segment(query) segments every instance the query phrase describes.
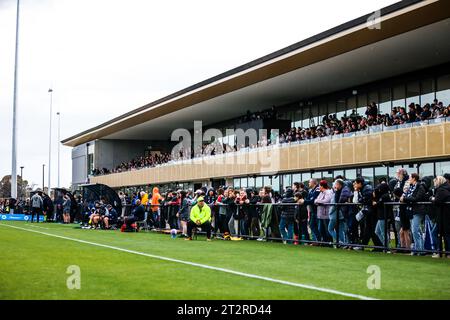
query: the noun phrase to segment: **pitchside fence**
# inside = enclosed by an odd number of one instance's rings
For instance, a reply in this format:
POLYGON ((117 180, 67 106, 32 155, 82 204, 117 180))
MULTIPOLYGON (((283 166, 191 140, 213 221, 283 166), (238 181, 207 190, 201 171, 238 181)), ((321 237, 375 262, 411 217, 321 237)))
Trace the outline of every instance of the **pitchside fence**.
MULTIPOLYGON (((335 231, 337 236, 331 241, 321 241, 317 239, 304 239, 297 237, 290 239, 281 237, 279 229, 281 210, 283 206, 297 206, 296 211, 299 205, 294 203, 283 203, 233 204, 236 217, 243 206, 249 207, 254 206, 258 207, 261 212, 264 206, 272 206, 272 218, 267 228, 261 227, 261 215, 259 214, 258 219, 260 235, 252 235, 249 219, 245 221, 248 225, 242 229, 244 219, 235 219, 237 228, 231 235, 245 239, 258 239, 266 241, 285 241, 297 244, 308 244, 341 248, 364 248, 377 249, 384 252, 397 252, 423 254, 429 254, 436 253, 440 255, 450 255, 450 234, 448 228, 450 217, 450 201, 439 205, 431 202, 419 202, 411 204, 396 202, 386 202, 378 205, 383 205, 384 219, 373 218, 377 213, 372 206, 371 211, 366 211, 368 204, 352 203, 321 204, 317 206, 335 207, 335 216, 339 217, 341 210, 345 207, 351 212, 343 219, 336 219, 335 231), (412 207, 423 204, 427 209, 423 214, 421 229, 423 241, 428 248, 421 249, 400 247, 400 222, 399 214, 407 215, 404 210, 407 206, 412 207), (371 240, 377 236, 374 232, 377 220, 384 220, 384 243, 380 246, 365 244, 360 241, 365 236, 371 240), (352 226, 357 233, 358 243, 349 241, 349 227, 350 223, 358 224, 352 226), (345 239, 340 239, 341 235, 337 232, 342 225, 344 229, 345 239), (356 220, 356 215, 362 211, 364 215, 360 221, 356 220), (246 233, 248 229, 250 234, 246 233)), ((166 229, 168 223, 173 228, 180 229, 180 220, 174 216, 178 211, 179 205, 168 204, 164 205, 146 205, 146 211, 152 213, 151 207, 159 207, 154 219, 152 214, 148 214, 149 225, 159 229, 166 229)), ((218 222, 219 208, 230 204, 215 204, 210 206, 212 214, 212 225, 213 234, 223 236, 225 231, 217 227, 218 222)), ((127 205, 123 212, 125 216, 129 215, 132 211, 131 205, 127 205)), ((401 232, 409 234, 410 242, 413 243, 412 228, 401 232)), ((311 237, 313 232, 308 222, 308 233, 311 237)), ((301 225, 297 223, 298 236, 301 232, 301 225)), ((226 227, 232 216, 228 214, 226 220, 226 227)), ((328 237, 332 237, 328 232, 328 237)), ((328 222, 326 227, 328 231, 328 222)))

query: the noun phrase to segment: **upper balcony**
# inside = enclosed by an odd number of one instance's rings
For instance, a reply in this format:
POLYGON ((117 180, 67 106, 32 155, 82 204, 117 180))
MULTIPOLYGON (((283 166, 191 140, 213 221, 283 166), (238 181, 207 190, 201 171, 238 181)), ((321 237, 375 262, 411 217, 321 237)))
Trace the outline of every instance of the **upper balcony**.
POLYGON ((101 176, 91 177, 91 183, 100 183, 115 187, 170 183, 171 182, 187 182, 208 180, 212 178, 227 178, 251 175, 262 175, 304 171, 331 168, 341 168, 392 162, 418 161, 428 159, 438 159, 450 156, 450 118, 439 118, 423 122, 414 123, 391 127, 377 126, 364 131, 327 137, 287 144, 282 144, 253 149, 242 149, 236 152, 172 162, 156 167, 101 176))

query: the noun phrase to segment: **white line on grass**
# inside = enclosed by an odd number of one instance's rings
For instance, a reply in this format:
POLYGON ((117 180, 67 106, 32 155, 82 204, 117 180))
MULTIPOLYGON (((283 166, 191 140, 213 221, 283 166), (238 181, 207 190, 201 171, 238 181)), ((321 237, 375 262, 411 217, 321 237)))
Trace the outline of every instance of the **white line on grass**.
POLYGON ((27 226, 31 227, 43 229, 50 230, 50 228, 43 227, 37 226, 30 224, 27 226))
POLYGON ((73 238, 53 234, 30 229, 0 223, 0 226, 8 227, 49 236, 77 242, 91 245, 115 250, 148 257, 156 259, 178 263, 212 270, 218 271, 250 278, 257 279, 280 284, 323 292, 363 300, 378 300, 375 298, 343 292, 331 289, 318 287, 310 285, 303 284, 287 281, 251 274, 241 272, 228 269, 211 266, 187 261, 176 259, 155 255, 122 248, 73 238))

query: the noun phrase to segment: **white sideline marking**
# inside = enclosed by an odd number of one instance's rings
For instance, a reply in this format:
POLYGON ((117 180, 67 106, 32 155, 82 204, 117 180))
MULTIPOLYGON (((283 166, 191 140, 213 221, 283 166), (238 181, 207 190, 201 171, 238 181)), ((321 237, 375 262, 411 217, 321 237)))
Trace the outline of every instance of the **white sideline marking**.
POLYGON ((134 254, 177 263, 218 271, 250 278, 262 280, 280 284, 318 291, 363 300, 378 300, 378 299, 355 294, 348 293, 326 288, 317 287, 315 286, 297 283, 251 274, 241 272, 223 268, 215 267, 197 263, 160 256, 112 246, 102 244, 68 237, 53 234, 10 225, 0 223, 0 226, 3 226, 26 231, 63 239, 96 246, 134 254))
POLYGON ((32 225, 31 224, 29 225, 28 226, 36 228, 44 229, 49 230, 50 228, 43 227, 32 225))

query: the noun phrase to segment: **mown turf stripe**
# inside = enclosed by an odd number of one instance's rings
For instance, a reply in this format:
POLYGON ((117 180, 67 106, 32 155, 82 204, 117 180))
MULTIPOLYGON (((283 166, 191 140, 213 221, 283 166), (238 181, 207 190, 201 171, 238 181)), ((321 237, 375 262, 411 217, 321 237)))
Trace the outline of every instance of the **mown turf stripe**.
POLYGON ((249 278, 257 279, 280 284, 328 293, 363 300, 376 300, 378 299, 370 297, 348 293, 336 290, 309 285, 287 281, 251 274, 241 272, 223 268, 206 265, 192 262, 155 255, 136 251, 118 247, 83 240, 49 233, 0 223, 0 226, 2 226, 16 229, 35 233, 67 240, 115 250, 152 258, 167 261, 198 267, 211 270, 223 272, 249 278))

